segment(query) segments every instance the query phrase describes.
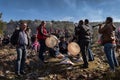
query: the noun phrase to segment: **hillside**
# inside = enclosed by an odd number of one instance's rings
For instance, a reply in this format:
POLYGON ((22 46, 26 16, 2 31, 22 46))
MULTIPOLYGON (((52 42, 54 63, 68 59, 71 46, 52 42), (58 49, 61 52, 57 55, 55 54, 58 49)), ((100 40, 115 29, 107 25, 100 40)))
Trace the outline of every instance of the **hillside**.
MULTIPOLYGON (((73 22, 65 21, 46 21, 47 23, 46 28, 47 26, 48 31, 52 26, 52 28, 61 29, 68 29, 70 33, 73 33, 74 29, 74 27, 75 27, 73 22)), ((35 33, 36 31, 36 27, 40 25, 41 21, 42 20, 33 20, 35 21, 27 20, 23 20, 27 22, 29 27, 32 29, 32 33, 35 33)), ((19 21, 11 21, 8 23, 7 24, 7 30, 5 30, 9 33, 12 33, 17 25, 18 25, 21 20, 19 21)), ((101 22, 91 22, 91 24, 90 22, 91 26, 93 26, 101 22)), ((120 25, 120 23, 119 22, 115 22, 116 27, 119 27, 120 25)))

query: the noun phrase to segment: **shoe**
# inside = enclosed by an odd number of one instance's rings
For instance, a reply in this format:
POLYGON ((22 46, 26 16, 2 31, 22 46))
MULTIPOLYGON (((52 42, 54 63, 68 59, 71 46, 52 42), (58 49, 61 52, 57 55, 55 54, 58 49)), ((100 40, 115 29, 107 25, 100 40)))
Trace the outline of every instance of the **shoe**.
POLYGON ((20 76, 22 75, 18 72, 16 72, 14 73, 18 76, 20 76))
POLYGON ((88 65, 83 64, 82 67, 83 68, 88 68, 88 65))
POLYGON ((115 67, 119 67, 119 65, 115 65, 115 67))
POLYGON ((82 66, 82 68, 88 68, 88 66, 82 66))
POLYGON ((93 59, 89 59, 89 61, 94 61, 94 59, 92 60, 93 59))
POLYGON ((110 73, 115 73, 115 70, 114 69, 110 69, 110 73))
POLYGON ((20 74, 25 75, 27 73, 25 71, 21 71, 20 74))

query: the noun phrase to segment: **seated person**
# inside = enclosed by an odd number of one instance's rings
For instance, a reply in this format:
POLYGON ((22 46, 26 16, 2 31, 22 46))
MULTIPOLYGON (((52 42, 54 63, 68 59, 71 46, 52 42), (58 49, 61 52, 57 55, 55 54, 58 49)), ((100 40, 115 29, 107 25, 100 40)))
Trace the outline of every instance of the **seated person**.
POLYGON ((31 41, 32 39, 32 48, 35 52, 36 53, 39 51, 40 47, 40 45, 37 38, 37 35, 33 35, 31 41))
POLYGON ((63 54, 67 54, 68 50, 67 49, 68 44, 65 38, 66 37, 61 37, 60 40, 59 46, 60 50, 59 51, 63 54))
POLYGON ((64 37, 62 37, 61 36, 60 41, 59 43, 59 39, 57 45, 52 48, 51 47, 49 51, 50 53, 50 57, 52 55, 57 58, 59 59, 63 59, 62 60, 60 63, 64 64, 68 64, 73 65, 75 64, 71 61, 71 58, 75 58, 73 59, 77 60, 79 59, 75 56, 73 56, 69 54, 67 49, 68 45, 68 44, 64 37))
POLYGON ((54 49, 56 57, 57 58, 61 59, 63 60, 59 63, 63 64, 67 64, 74 65, 74 63, 70 60, 68 56, 70 55, 66 55, 66 56, 62 54, 59 50, 59 47, 57 46, 55 46, 54 49))

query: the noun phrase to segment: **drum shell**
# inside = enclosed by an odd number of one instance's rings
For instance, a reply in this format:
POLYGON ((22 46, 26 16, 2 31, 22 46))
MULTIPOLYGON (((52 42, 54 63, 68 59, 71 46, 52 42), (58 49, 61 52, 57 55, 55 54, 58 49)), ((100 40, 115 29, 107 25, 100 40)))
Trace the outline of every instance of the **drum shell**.
POLYGON ((50 48, 54 48, 58 43, 58 40, 56 36, 52 35, 49 36, 51 37, 47 37, 45 41, 46 46, 50 48))
POLYGON ((72 42, 68 44, 68 53, 73 56, 75 56, 79 54, 80 52, 80 47, 79 46, 76 42, 72 42))

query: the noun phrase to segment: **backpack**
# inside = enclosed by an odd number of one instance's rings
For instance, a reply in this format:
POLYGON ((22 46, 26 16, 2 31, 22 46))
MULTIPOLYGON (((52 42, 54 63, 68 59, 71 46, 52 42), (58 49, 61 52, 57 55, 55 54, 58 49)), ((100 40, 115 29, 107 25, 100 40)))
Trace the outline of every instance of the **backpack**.
POLYGON ((10 39, 10 43, 13 45, 17 45, 18 41, 19 35, 20 30, 15 30, 12 35, 10 39))

